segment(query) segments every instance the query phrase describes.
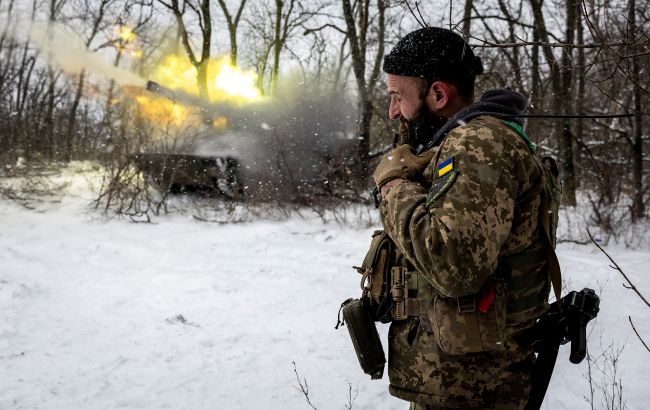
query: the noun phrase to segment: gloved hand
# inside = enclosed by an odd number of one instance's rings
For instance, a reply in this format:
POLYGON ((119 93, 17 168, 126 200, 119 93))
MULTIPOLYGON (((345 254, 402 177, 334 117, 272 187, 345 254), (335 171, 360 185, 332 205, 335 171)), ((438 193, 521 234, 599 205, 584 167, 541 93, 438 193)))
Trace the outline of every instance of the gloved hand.
POLYGON ((410 145, 406 144, 396 148, 384 156, 373 173, 373 179, 378 189, 381 190, 382 186, 388 182, 396 178, 411 179, 423 173, 423 172, 435 154, 435 150, 431 149, 419 155, 414 154, 410 145))

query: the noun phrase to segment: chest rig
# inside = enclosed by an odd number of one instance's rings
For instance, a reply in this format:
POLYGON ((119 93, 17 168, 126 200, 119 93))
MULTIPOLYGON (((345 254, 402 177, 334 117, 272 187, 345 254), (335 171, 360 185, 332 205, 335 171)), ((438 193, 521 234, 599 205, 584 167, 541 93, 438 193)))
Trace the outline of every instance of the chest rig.
POLYGON ((486 282, 478 294, 449 298, 439 295, 426 279, 413 268, 384 231, 376 231, 373 235, 371 245, 361 267, 355 267, 361 275, 362 299, 366 300, 375 321, 387 322, 417 319, 418 330, 436 333, 441 348, 449 354, 460 354, 501 349, 509 328, 527 327, 548 308, 548 294, 552 283, 557 297, 560 290, 560 270, 554 250, 559 200, 562 191, 557 180, 557 166, 552 158, 539 159, 535 152, 535 147, 520 127, 488 116, 477 119, 482 125, 501 133, 516 133, 526 144, 540 169, 543 180, 543 189, 529 194, 541 196, 539 215, 539 237, 535 239, 532 245, 522 251, 500 257, 497 270, 486 282), (448 340, 448 334, 463 334, 463 340, 448 340))
POLYGON ((385 231, 377 230, 373 234, 370 248, 365 257, 361 266, 353 267, 362 275, 360 285, 362 292, 362 299, 366 300, 373 313, 374 320, 386 323, 396 320, 404 320, 410 317, 419 317, 421 312, 425 312, 433 294, 433 288, 424 280, 399 251, 395 244, 385 231))

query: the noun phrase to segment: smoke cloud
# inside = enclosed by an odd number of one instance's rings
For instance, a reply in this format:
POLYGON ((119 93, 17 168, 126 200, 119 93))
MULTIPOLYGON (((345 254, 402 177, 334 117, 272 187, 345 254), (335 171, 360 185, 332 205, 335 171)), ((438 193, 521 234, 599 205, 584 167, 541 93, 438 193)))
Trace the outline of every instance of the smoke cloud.
POLYGON ((10 35, 18 41, 28 41, 39 50, 47 61, 70 74, 79 74, 84 70, 100 78, 112 80, 121 85, 132 85, 144 87, 146 83, 144 79, 130 71, 114 66, 105 56, 98 52, 92 52, 87 49, 82 39, 76 34, 67 29, 64 25, 55 22, 41 23, 35 23, 26 29, 14 22, 21 19, 11 19, 15 21, 8 21, 6 16, 0 17, 0 23, 10 35))
POLYGON ((85 69, 95 75, 112 80, 121 85, 128 85, 145 86, 146 81, 132 72, 116 67, 110 63, 100 54, 87 50, 83 41, 60 24, 56 23, 43 24, 39 23, 32 27, 29 34, 32 43, 48 56, 50 61, 68 73, 77 74, 85 69))
POLYGON ((299 85, 291 93, 285 92, 268 102, 242 107, 232 107, 229 116, 230 131, 224 134, 206 132, 194 145, 188 153, 207 156, 238 158, 242 167, 242 173, 248 183, 258 183, 259 181, 288 182, 324 180, 334 162, 355 156, 357 141, 353 133, 356 116, 354 106, 340 95, 329 93, 318 94, 299 85))
MULTIPOLYGON (((228 118, 228 132, 201 126, 192 136, 193 144, 178 144, 179 153, 237 159, 241 165, 241 172, 246 185, 254 186, 270 183, 274 186, 320 181, 326 183, 332 165, 344 158, 354 158, 357 140, 353 132, 356 119, 355 106, 341 94, 316 91, 286 78, 280 85, 280 93, 272 99, 257 103, 240 106, 227 103, 210 103, 180 92, 169 95, 159 91, 162 96, 186 105, 196 107, 209 117, 224 116, 228 118)), ((29 28, 13 26, 13 36, 19 41, 28 41, 40 50, 44 58, 69 74, 78 74, 85 70, 95 76, 106 79, 110 79, 123 86, 147 87, 147 81, 131 71, 116 67, 101 54, 87 50, 83 40, 60 23, 38 23, 29 28)))

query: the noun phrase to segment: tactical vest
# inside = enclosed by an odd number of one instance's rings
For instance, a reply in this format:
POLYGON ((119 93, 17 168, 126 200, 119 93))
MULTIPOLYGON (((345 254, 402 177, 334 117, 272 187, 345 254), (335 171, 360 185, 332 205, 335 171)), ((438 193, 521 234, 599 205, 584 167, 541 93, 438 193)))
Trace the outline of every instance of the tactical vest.
MULTIPOLYGON (((560 300, 561 281, 559 265, 554 249, 555 245, 561 189, 558 179, 558 170, 554 160, 549 157, 539 158, 535 152, 535 146, 517 124, 504 122, 491 117, 483 117, 475 121, 500 133, 515 132, 526 142, 539 167, 544 182, 540 198, 538 239, 522 252, 500 256, 497 269, 484 285, 478 294, 452 298, 442 297, 425 278, 416 271, 400 253, 388 235, 382 231, 375 231, 370 249, 361 267, 356 268, 363 275, 361 285, 364 297, 368 298, 377 321, 404 320, 411 317, 418 321, 418 330, 434 332, 441 349, 449 354, 461 354, 504 349, 504 342, 510 332, 531 326, 538 317, 548 309, 548 294, 552 283, 557 300, 560 300)), ((540 195, 537 190, 530 195, 540 195)))

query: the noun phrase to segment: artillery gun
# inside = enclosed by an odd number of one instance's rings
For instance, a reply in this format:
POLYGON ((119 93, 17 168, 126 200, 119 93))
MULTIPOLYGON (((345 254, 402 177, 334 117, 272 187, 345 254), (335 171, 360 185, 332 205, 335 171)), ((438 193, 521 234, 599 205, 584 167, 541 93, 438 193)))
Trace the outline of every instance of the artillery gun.
MULTIPOLYGON (((192 152, 196 149, 190 145, 179 152, 161 153, 162 152, 133 154, 128 158, 136 167, 142 173, 161 189, 171 193, 194 192, 211 195, 217 195, 230 199, 242 198, 244 192, 241 181, 240 166, 239 160, 231 156, 209 155, 203 155, 192 152)), ((197 107, 206 115, 220 108, 222 112, 227 112, 227 106, 218 106, 207 103, 199 98, 166 88, 155 82, 147 81, 146 90, 157 94, 172 101, 189 106, 197 107)))
POLYGON ((219 195, 229 199, 235 199, 243 196, 243 188, 240 182, 239 169, 239 161, 231 157, 218 157, 184 154, 142 153, 144 154, 133 154, 130 159, 140 171, 154 182, 157 186, 174 194, 184 192, 196 192, 219 195))
POLYGON ((132 159, 137 168, 168 192, 190 191, 212 193, 228 198, 244 198, 244 192, 254 196, 258 193, 268 198, 282 191, 307 189, 316 186, 323 187, 324 193, 336 191, 336 187, 346 176, 341 164, 342 158, 354 158, 358 139, 352 132, 354 120, 351 107, 338 95, 321 96, 301 88, 295 95, 261 100, 243 105, 207 101, 184 92, 170 89, 149 80, 146 90, 179 104, 198 109, 205 125, 194 142, 184 145, 180 152, 136 154, 132 159), (224 120, 226 127, 213 127, 216 119, 224 120))

